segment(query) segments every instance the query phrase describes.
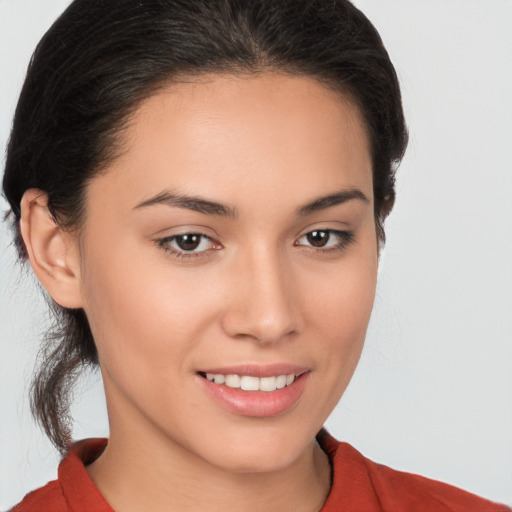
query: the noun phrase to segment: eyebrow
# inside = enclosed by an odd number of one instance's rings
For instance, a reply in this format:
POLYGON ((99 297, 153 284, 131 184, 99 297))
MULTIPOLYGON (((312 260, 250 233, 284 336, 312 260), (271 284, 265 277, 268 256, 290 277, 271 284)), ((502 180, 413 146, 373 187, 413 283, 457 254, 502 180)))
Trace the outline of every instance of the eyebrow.
POLYGON ((306 216, 324 209, 342 204, 355 199, 368 203, 369 201, 365 194, 360 189, 349 189, 347 190, 342 190, 332 194, 318 198, 298 209, 298 214, 301 216, 306 216))
MULTIPOLYGON (((238 210, 223 204, 202 198, 198 196, 191 196, 183 194, 178 194, 168 191, 164 191, 149 199, 137 205, 134 209, 138 209, 156 205, 163 205, 187 209, 201 213, 210 215, 214 215, 231 218, 238 218, 238 210)), ((342 204, 355 199, 368 203, 368 199, 364 193, 358 189, 348 189, 317 198, 303 206, 298 208, 297 215, 303 217, 324 209, 342 204)))
POLYGON ((191 196, 183 194, 176 194, 169 191, 165 191, 137 205, 135 209, 161 204, 169 206, 187 209, 210 215, 215 215, 232 218, 236 218, 238 214, 237 210, 217 202, 212 201, 196 196, 191 196))

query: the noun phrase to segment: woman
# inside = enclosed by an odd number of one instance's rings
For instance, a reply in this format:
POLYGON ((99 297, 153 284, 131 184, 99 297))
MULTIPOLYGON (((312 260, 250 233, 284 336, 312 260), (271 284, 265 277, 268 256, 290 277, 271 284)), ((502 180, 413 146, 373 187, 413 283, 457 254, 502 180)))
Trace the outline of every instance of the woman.
POLYGON ((347 445, 340 445, 320 429, 347 386, 359 358, 373 302, 383 223, 394 203, 394 172, 407 143, 396 75, 379 38, 369 21, 348 2, 202 2, 126 1, 114 3, 76 0, 40 42, 21 95, 7 155, 4 192, 11 205, 18 246, 51 298, 60 326, 33 390, 33 409, 49 436, 67 457, 61 465, 59 480, 28 496, 15 510, 39 508, 51 510, 216 510, 230 505, 249 510, 470 510, 506 510, 454 488, 375 465, 347 445), (72 446, 66 423, 67 388, 81 366, 101 365, 110 421, 110 441, 91 441, 72 446))

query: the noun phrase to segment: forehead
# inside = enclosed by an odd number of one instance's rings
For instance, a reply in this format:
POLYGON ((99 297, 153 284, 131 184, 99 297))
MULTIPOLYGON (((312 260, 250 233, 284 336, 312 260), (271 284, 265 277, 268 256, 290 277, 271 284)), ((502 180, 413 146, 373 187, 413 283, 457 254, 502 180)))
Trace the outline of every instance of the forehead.
POLYGON ((99 178, 115 181, 117 190, 131 202, 138 202, 169 187, 188 193, 211 195, 213 186, 215 194, 222 194, 223 201, 234 203, 244 193, 269 200, 287 190, 287 197, 302 199, 307 188, 314 195, 322 195, 328 189, 361 188, 369 198, 373 197, 369 140, 360 112, 348 97, 325 86, 312 78, 274 73, 263 73, 255 76, 206 75, 192 81, 170 85, 144 101, 134 114, 127 129, 123 132, 124 152, 108 169, 106 175, 99 178))

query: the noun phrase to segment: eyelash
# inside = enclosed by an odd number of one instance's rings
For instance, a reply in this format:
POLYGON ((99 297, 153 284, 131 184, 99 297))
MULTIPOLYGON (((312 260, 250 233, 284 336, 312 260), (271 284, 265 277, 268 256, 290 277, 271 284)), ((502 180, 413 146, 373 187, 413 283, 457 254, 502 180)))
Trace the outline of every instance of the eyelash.
MULTIPOLYGON (((334 236, 338 238, 338 241, 331 246, 316 247, 312 246, 307 246, 314 250, 318 253, 326 253, 338 251, 341 251, 354 242, 354 233, 351 231, 344 231, 329 229, 317 229, 308 232, 301 236, 299 240, 315 233, 325 233, 329 235, 329 237, 334 236)), ((296 242, 294 245, 301 245, 296 242)))
MULTIPOLYGON (((178 259, 184 259, 202 257, 210 250, 218 250, 221 246, 215 242, 212 238, 204 234, 200 233, 189 232, 178 235, 173 235, 155 240, 156 244, 167 253, 178 259), (208 240, 218 246, 198 252, 188 251, 173 248, 170 244, 180 237, 185 237, 187 236, 196 236, 201 237, 201 241, 208 240)), ((300 236, 298 240, 318 232, 330 235, 328 237, 335 236, 339 239, 334 245, 325 247, 304 246, 318 253, 329 253, 343 250, 354 242, 354 233, 351 231, 344 231, 329 229, 317 229, 308 232, 300 236)), ((293 245, 298 246, 304 245, 296 241, 293 245)))
MULTIPOLYGON (((195 258, 203 256, 205 252, 212 249, 207 249, 203 251, 195 252, 182 250, 173 248, 170 244, 178 238, 183 237, 190 236, 194 236, 201 237, 201 242, 207 240, 215 244, 216 244, 214 240, 210 237, 201 233, 188 232, 190 233, 185 233, 162 238, 156 240, 156 242, 160 248, 161 248, 166 252, 179 259, 195 258)), ((218 250, 217 248, 212 250, 218 250)))

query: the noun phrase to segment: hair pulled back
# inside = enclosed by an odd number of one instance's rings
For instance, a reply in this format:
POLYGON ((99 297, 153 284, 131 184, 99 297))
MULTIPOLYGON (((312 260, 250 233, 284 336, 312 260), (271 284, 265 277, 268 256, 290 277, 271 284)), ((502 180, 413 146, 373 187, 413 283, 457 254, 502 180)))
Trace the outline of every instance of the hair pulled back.
MULTIPOLYGON (((52 26, 37 46, 31 61, 18 103, 8 146, 3 188, 11 209, 17 247, 22 258, 26 256, 19 229, 21 198, 28 188, 38 188, 47 194, 49 212, 63 228, 79 231, 83 215, 86 184, 122 152, 121 135, 132 114, 144 99, 168 84, 203 73, 255 73, 274 70, 310 76, 350 96, 362 113, 371 141, 376 224, 379 238, 384 239, 383 221, 394 201, 394 173, 407 145, 407 135, 396 74, 378 33, 366 17, 347 0, 75 0, 52 26)), ((81 368, 98 365, 98 355, 84 311, 64 309, 49 300, 55 318, 55 327, 46 336, 40 369, 33 382, 31 397, 32 412, 54 444, 62 451, 68 450, 70 441, 69 394, 81 368)))

